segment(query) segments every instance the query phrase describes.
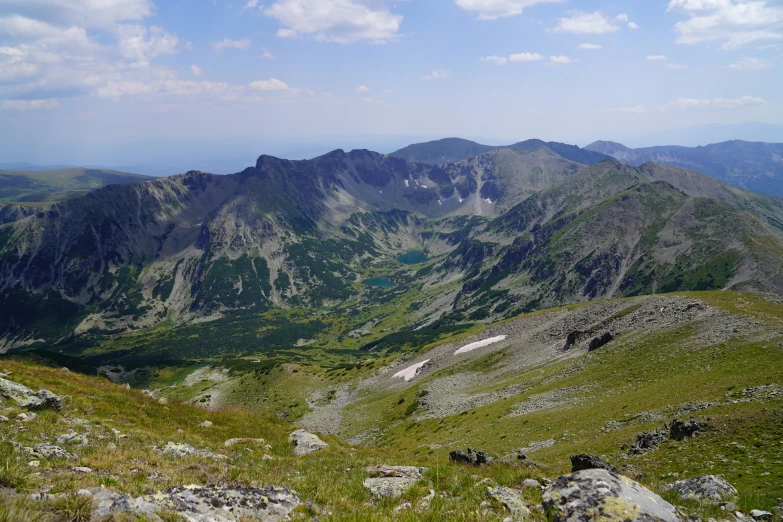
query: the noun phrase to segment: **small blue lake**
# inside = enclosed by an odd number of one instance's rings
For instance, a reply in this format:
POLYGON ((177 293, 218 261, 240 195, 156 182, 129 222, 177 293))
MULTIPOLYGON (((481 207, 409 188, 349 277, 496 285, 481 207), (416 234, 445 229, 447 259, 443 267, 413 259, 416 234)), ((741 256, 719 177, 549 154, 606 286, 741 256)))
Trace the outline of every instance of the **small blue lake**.
POLYGON ((383 277, 378 277, 364 280, 362 284, 373 287, 392 288, 396 285, 386 276, 381 276, 383 277))
POLYGON ((416 250, 418 251, 410 251, 402 255, 397 258, 398 262, 408 265, 413 265, 423 263, 427 261, 428 259, 424 253, 424 252, 416 250))

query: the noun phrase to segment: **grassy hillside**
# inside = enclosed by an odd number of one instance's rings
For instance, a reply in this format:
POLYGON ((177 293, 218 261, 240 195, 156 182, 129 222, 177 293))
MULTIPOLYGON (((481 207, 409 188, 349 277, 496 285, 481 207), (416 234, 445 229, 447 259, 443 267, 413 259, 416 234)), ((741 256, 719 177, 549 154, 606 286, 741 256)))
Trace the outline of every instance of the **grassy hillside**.
MULTIPOLYGON (((523 489, 524 478, 551 479, 570 470, 570 454, 595 453, 654 490, 673 480, 710 473, 723 476, 739 490, 738 509, 771 508, 783 493, 783 389, 781 385, 783 362, 783 304, 756 294, 708 292, 606 301, 542 311, 487 326, 406 343, 403 338, 392 342, 400 351, 373 355, 356 365, 360 347, 343 353, 333 350, 328 360, 307 356, 315 347, 292 347, 284 359, 269 364, 271 354, 205 357, 186 366, 148 368, 145 384, 170 399, 167 404, 119 384, 27 360, 0 358, 5 378, 70 396, 62 413, 44 412, 31 422, 14 421, 19 410, 7 401, 1 413, 13 420, 0 424, 0 437, 26 445, 52 441, 70 429, 89 434, 88 446, 67 445, 79 458, 71 461, 45 461, 33 469, 11 445, 0 443, 7 466, 0 474, 1 485, 25 492, 44 491, 54 494, 102 485, 138 496, 185 484, 287 486, 307 501, 297 510, 297 518, 329 520, 501 520, 509 514, 487 495, 483 478, 523 491, 535 520, 542 520, 539 489, 523 489), (421 465, 430 469, 413 489, 397 500, 374 500, 362 485, 365 465, 421 465), (625 455, 639 433, 662 428, 667 421, 695 418, 707 431, 684 441, 666 440, 656 449, 642 455, 625 455), (339 436, 323 436, 331 448, 307 457, 295 457, 287 440, 294 423, 339 436), (504 458, 484 468, 468 468, 447 462, 449 450, 471 446, 504 458), (169 441, 182 442, 227 456, 226 462, 195 456, 176 461, 152 452, 169 441), (408 383, 390 376, 401 369, 428 358, 432 364, 408 383), (465 344, 501 334, 507 339, 458 357, 452 353, 465 344), (224 395, 212 412, 185 404, 211 393, 224 395), (615 339, 597 350, 586 350, 591 337, 610 330, 615 339), (264 439, 263 443, 225 448, 224 440, 246 437, 264 439), (563 350, 568 332, 585 332, 569 350, 563 350), (418 507, 432 489, 437 493, 427 508, 418 507), (79 465, 93 469, 89 474, 75 470, 79 465), (112 428, 129 437, 118 439, 112 428), (528 459, 516 460, 521 449, 528 459), (396 509, 406 501, 413 507, 396 509)), ((707 518, 721 515, 715 506, 687 503, 665 492, 665 498, 707 518)), ((383 323, 368 329, 382 333, 383 323)))

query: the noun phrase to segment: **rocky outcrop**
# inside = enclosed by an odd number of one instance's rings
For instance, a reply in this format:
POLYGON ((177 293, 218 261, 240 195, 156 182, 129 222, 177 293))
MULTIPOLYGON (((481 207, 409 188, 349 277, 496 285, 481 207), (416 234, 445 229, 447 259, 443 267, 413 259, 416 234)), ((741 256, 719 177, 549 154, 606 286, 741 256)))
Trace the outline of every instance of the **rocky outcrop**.
POLYGON ((404 466, 372 466, 365 469, 369 477, 364 480, 363 484, 371 493, 375 498, 394 497, 399 497, 419 480, 421 479, 427 468, 404 466))
POLYGON ((495 487, 488 487, 488 495, 501 504, 514 516, 520 518, 529 516, 530 512, 526 505, 522 496, 518 491, 502 486, 495 487))
POLYGON ((167 457, 171 457, 180 458, 190 456, 197 456, 219 460, 225 460, 229 457, 206 450, 197 448, 185 443, 168 442, 164 448, 160 449, 154 446, 153 451, 167 457))
POLYGON ((41 443, 29 448, 26 447, 22 448, 27 454, 33 458, 41 458, 49 460, 64 459, 71 459, 76 458, 76 456, 60 447, 49 443, 41 443))
POLYGON ((727 498, 734 497, 738 495, 737 491, 732 485, 722 478, 714 475, 706 475, 678 481, 667 485, 666 488, 674 490, 683 497, 710 501, 719 502, 727 498))
POLYGON ((571 475, 558 477, 543 494, 543 504, 546 512, 551 514, 553 522, 590 522, 596 520, 624 522, 681 522, 683 518, 672 505, 665 501, 661 497, 632 480, 602 469, 591 469, 577 472, 571 475))
POLYGON ((454 450, 449 453, 449 457, 452 462, 463 463, 478 467, 479 466, 490 464, 494 459, 488 456, 486 452, 482 451, 477 451, 471 448, 467 448, 467 450, 454 450))
POLYGON ((15 382, 0 378, 0 396, 15 401, 20 407, 32 410, 46 409, 49 408, 59 411, 61 411, 63 398, 45 389, 41 389, 37 392, 33 392, 30 388, 15 382))
POLYGON ((157 494, 140 498, 144 502, 153 505, 160 509, 169 509, 193 522, 231 522, 249 519, 273 522, 288 520, 289 514, 302 502, 298 494, 286 488, 267 487, 263 489, 247 487, 183 486, 170 489, 157 494))
POLYGON ((693 419, 687 422, 677 419, 672 422, 670 430, 670 438, 673 440, 681 441, 694 436, 700 432, 705 431, 705 427, 697 423, 693 419))
POLYGON ((615 471, 614 466, 607 463, 597 456, 585 454, 578 454, 570 457, 572 465, 572 472, 576 472, 591 469, 602 469, 610 471, 615 471))
POLYGON ((127 494, 103 488, 94 488, 87 490, 80 490, 77 494, 92 497, 94 506, 92 520, 114 520, 117 515, 126 515, 134 518, 141 517, 151 522, 163 522, 157 513, 161 510, 170 510, 189 522, 236 522, 249 519, 267 522, 276 522, 287 520, 289 515, 301 502, 300 497, 294 492, 285 488, 270 487, 263 489, 244 487, 195 486, 195 485, 172 488, 156 494, 135 498, 127 494))
POLYGON ((636 440, 630 448, 628 452, 629 455, 636 455, 645 453, 654 449, 667 440, 667 434, 661 430, 655 430, 653 431, 645 432, 638 434, 636 440))
POLYGON ((611 332, 605 332, 604 334, 591 340, 588 346, 588 351, 593 351, 604 346, 613 340, 615 338, 611 332))
POLYGON ((304 456, 329 447, 329 445, 323 441, 317 436, 304 430, 297 430, 289 435, 289 440, 294 446, 294 452, 296 456, 304 456))

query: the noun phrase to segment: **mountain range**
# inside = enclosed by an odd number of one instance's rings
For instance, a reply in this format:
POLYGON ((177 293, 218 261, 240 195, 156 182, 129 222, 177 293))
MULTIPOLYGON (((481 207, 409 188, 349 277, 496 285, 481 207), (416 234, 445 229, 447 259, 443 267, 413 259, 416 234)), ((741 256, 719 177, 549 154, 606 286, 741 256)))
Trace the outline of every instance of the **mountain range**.
POLYGON ((408 147, 389 156, 365 150, 335 151, 311 160, 291 161, 262 155, 254 166, 236 174, 220 176, 197 172, 131 184, 110 185, 51 206, 0 227, 0 285, 4 349, 66 339, 74 340, 126 331, 141 331, 166 323, 182 325, 228 319, 236 315, 303 308, 313 314, 326 307, 341 315, 352 306, 372 307, 381 290, 362 282, 384 276, 393 286, 386 298, 417 291, 417 301, 401 321, 406 327, 421 328, 435 323, 458 325, 476 321, 489 322, 536 309, 594 299, 683 290, 740 289, 781 292, 783 285, 778 266, 783 248, 783 200, 742 190, 689 171, 655 162, 636 167, 574 146, 533 140, 489 151, 460 139, 408 147), (395 259, 407 252, 421 252, 426 263, 413 272, 395 259), (433 164, 432 159, 446 156, 454 162, 433 164))
POLYGON ((655 162, 668 164, 704 174, 734 186, 757 192, 783 197, 783 144, 752 142, 734 140, 700 147, 662 146, 632 149, 616 142, 597 141, 585 147, 585 149, 611 156, 629 165, 640 165, 647 162, 655 162))

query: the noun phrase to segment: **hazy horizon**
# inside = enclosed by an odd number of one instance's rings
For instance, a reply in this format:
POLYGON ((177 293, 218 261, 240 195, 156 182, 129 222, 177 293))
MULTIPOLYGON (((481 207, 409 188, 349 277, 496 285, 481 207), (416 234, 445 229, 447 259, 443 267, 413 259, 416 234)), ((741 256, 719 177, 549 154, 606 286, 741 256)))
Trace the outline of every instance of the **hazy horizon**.
MULTIPOLYGON (((434 2, 370 0, 260 0, 186 2, 179 0, 106 0, 97 5, 86 0, 9 0, 0 3, 0 137, 5 162, 134 165, 172 156, 138 144, 177 140, 176 162, 201 153, 204 143, 226 143, 223 156, 250 156, 265 153, 311 154, 339 144, 344 148, 366 144, 390 148, 411 141, 457 136, 499 143, 535 138, 583 145, 600 138, 634 146, 671 144, 704 144, 722 139, 783 140, 779 127, 783 122, 780 63, 783 51, 783 8, 774 0, 679 0, 647 2, 576 0, 439 0, 434 2), (769 127, 766 139, 763 131, 724 133, 707 131, 705 126, 742 126, 748 123, 769 127), (253 148, 230 146, 231 141, 249 143, 253 148)), ((220 159, 213 151, 201 161, 220 159)))

